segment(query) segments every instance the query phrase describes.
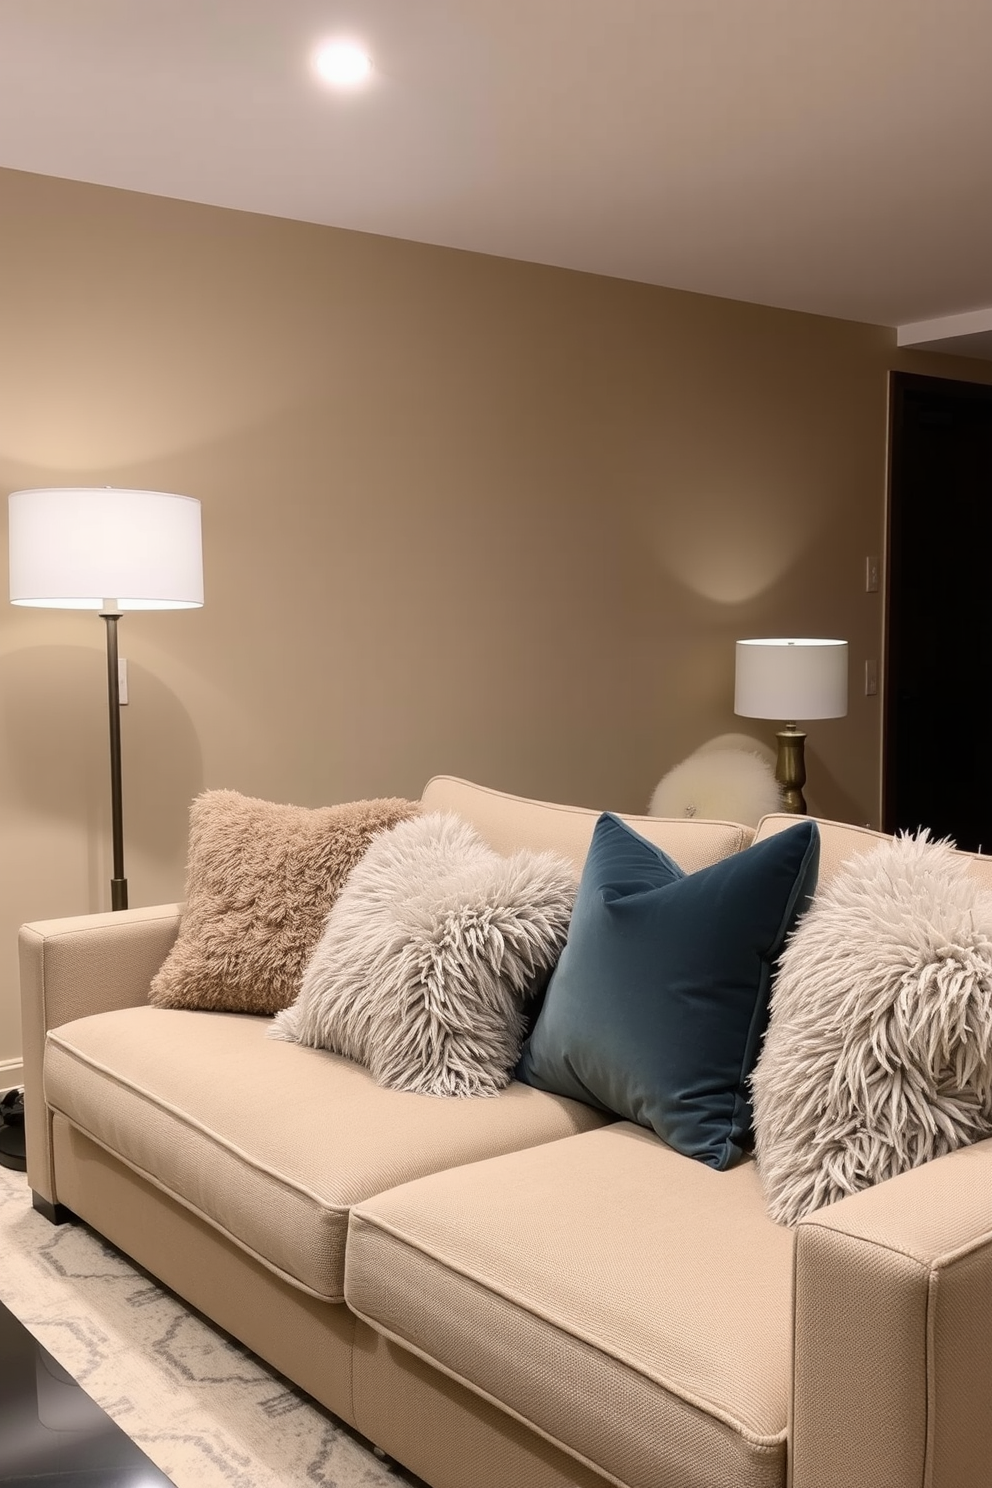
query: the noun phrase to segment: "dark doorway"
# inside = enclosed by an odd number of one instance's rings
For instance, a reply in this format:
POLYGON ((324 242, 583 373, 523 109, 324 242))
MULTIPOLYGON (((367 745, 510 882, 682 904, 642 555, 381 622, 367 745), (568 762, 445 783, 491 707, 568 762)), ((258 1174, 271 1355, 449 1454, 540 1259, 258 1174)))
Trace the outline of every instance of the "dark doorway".
POLYGON ((952 836, 961 849, 992 851, 992 386, 893 372, 891 392, 888 584, 883 824, 886 832, 928 826, 936 837, 952 836))

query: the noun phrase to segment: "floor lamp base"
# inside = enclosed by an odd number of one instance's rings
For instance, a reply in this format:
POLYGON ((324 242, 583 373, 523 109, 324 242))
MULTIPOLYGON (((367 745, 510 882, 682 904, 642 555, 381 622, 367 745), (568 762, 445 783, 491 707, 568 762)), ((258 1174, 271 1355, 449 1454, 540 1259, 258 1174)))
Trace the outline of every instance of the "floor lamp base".
POLYGON ((797 729, 795 723, 790 723, 776 734, 777 744, 776 779, 781 787, 783 810, 796 814, 807 814, 807 806, 802 789, 806 781, 804 757, 805 733, 797 729))
POLYGON ((8 1092, 0 1101, 0 1165, 18 1171, 26 1171, 23 1092, 17 1090, 8 1092))

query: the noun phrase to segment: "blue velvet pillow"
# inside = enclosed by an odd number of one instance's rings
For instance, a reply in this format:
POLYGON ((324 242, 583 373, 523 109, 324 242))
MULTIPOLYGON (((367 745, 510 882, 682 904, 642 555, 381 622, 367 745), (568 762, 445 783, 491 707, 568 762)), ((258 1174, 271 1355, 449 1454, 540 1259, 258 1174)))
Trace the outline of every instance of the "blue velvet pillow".
POLYGON ((819 832, 810 819, 688 876, 669 856, 610 813, 597 822, 580 883, 565 947, 549 984, 541 1012, 521 1055, 516 1078, 539 1088, 578 1099, 650 1128, 677 1150, 721 1171, 737 1161, 749 1143, 752 1115, 747 1083, 767 1024, 770 974, 787 936, 815 890, 819 858, 819 832))

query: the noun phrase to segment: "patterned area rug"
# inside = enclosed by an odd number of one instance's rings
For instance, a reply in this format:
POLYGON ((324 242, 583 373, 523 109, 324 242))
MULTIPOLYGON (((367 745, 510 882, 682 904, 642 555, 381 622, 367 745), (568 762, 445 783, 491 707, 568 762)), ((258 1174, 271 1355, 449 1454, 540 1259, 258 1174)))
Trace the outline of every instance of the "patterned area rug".
POLYGON ((54 1228, 32 1209, 25 1176, 0 1166, 0 1299, 179 1488, 398 1488, 413 1482, 380 1460, 336 1420, 226 1336, 217 1332, 79 1223, 54 1228))

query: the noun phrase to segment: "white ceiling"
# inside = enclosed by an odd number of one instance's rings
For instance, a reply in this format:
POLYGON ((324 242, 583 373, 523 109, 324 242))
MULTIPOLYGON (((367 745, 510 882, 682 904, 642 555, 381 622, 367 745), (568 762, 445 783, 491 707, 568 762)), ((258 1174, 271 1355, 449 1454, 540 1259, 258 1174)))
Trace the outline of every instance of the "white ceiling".
POLYGON ((351 0, 0 0, 0 165, 584 270, 893 327, 992 307, 992 0, 351 0), (314 80, 307 61, 315 42, 342 33, 362 39, 375 59, 373 82, 361 92, 333 95, 314 80))

